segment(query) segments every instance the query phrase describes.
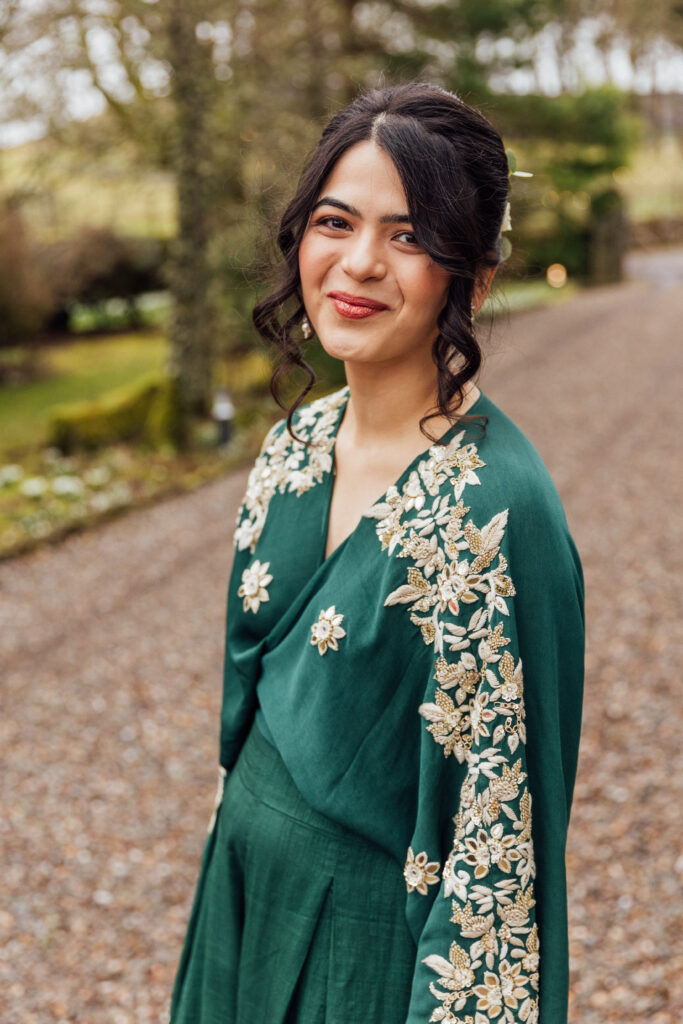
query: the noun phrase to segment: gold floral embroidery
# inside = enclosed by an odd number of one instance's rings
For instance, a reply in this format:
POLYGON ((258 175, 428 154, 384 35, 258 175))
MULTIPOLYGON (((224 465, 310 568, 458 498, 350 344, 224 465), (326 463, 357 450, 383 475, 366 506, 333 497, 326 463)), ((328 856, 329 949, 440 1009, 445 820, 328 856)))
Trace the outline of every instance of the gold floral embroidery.
POLYGON ((419 713, 431 723, 427 728, 434 738, 444 749, 444 756, 454 753, 459 761, 463 761, 471 741, 469 733, 469 715, 454 704, 453 700, 442 690, 437 689, 435 693, 435 703, 420 704, 419 713))
POLYGON ((343 613, 337 613, 334 604, 326 610, 321 610, 318 620, 311 627, 311 644, 318 647, 319 654, 324 655, 328 648, 338 651, 338 639, 346 636, 346 632, 341 626, 344 617, 343 613))
MULTIPOLYGON (((471 958, 467 951, 455 942, 450 945, 448 960, 438 954, 432 954, 423 961, 438 974, 440 983, 447 989, 450 995, 450 1005, 456 1009, 462 1008, 465 1004, 468 993, 472 986, 475 979, 471 958)), ((449 1011, 447 1016, 438 1016, 432 1015, 431 1020, 444 1020, 450 1023, 456 1020, 449 1011)), ((435 995, 434 983, 429 988, 435 995)), ((473 1020, 465 1017, 465 1022, 473 1020)))
POLYGON ((299 496, 321 481, 332 468, 332 447, 340 410, 347 398, 348 386, 319 399, 301 409, 295 421, 295 430, 299 437, 314 442, 310 447, 292 438, 287 429, 285 420, 278 421, 267 434, 258 457, 249 475, 245 497, 238 511, 234 542, 238 550, 248 549, 253 553, 264 526, 270 502, 276 492, 291 492, 299 496))
MULTIPOLYGON (((522 1020, 530 1020, 529 1013, 531 1002, 528 988, 529 978, 522 974, 522 965, 518 963, 513 965, 503 958, 499 966, 499 973, 485 972, 483 984, 474 987, 474 992, 477 996, 477 1009, 485 1011, 489 1019, 495 1019, 507 1007, 515 1011, 520 1011, 522 1020), (527 1005, 520 1008, 520 1003, 523 999, 527 1005)), ((512 1019, 506 1014, 502 1019, 512 1019)))
POLYGON ((267 588, 272 581, 273 577, 268 571, 270 563, 266 562, 262 563, 256 559, 242 574, 242 582, 237 592, 238 596, 243 598, 243 605, 244 611, 258 612, 261 603, 270 600, 267 588))
POLYGON ((430 1020, 450 1024, 475 1024, 471 1013, 461 1011, 476 1009, 476 1024, 509 1024, 518 1020, 538 1024, 539 942, 533 910, 535 866, 531 829, 531 796, 526 785, 524 684, 522 664, 508 648, 512 639, 504 634, 509 600, 516 594, 502 550, 509 510, 502 510, 481 527, 468 517, 470 510, 462 501, 466 485, 480 485, 478 470, 485 467, 474 444, 463 444, 464 430, 446 446, 435 445, 400 490, 394 486, 366 515, 376 519, 377 538, 388 555, 409 560, 406 581, 388 595, 384 606, 405 605, 425 644, 435 649, 435 699, 422 703, 417 710, 445 757, 453 756, 468 767, 460 789, 452 847, 443 870, 443 896, 449 900, 457 937, 450 945, 448 959, 437 953, 428 954, 422 961, 438 975, 428 986, 437 1003, 430 1020))
POLYGON ((227 774, 226 770, 222 765, 218 765, 218 783, 211 818, 207 830, 209 834, 212 832, 216 821, 218 810, 222 802, 224 790, 225 779, 227 774))
POLYGON ((440 863, 428 861, 428 855, 424 850, 415 856, 412 847, 408 847, 407 856, 403 872, 406 882, 408 892, 415 890, 422 894, 427 894, 428 890, 427 886, 438 883, 440 879, 438 874, 440 863))

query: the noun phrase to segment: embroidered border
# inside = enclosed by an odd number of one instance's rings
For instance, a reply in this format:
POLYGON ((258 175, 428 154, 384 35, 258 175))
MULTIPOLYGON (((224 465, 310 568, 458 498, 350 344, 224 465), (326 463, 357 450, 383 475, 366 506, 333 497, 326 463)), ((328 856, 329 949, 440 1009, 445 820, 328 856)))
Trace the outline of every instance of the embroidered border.
POLYGON ((323 480, 323 475, 332 469, 332 451, 339 412, 348 395, 348 385, 336 392, 318 399, 301 409, 295 420, 295 430, 300 437, 315 442, 312 448, 292 438, 286 428, 286 420, 279 420, 266 435, 261 450, 249 475, 246 493, 237 515, 234 543, 238 550, 248 549, 253 553, 264 526, 270 502, 275 493, 295 492, 299 496, 323 480))
MULTIPOLYGON (((522 665, 507 648, 512 639, 504 634, 509 599, 516 594, 502 549, 509 510, 499 512, 481 528, 466 516, 470 510, 462 501, 466 485, 480 485, 478 470, 486 466, 473 443, 463 444, 464 430, 446 446, 434 445, 399 491, 395 486, 365 515, 377 519, 376 530, 383 551, 411 561, 406 582, 386 597, 385 606, 405 604, 425 643, 435 648, 435 700, 420 704, 418 711, 442 753, 468 765, 454 821, 453 845, 443 870, 444 898, 451 897, 451 921, 456 927, 447 958, 436 951, 422 960, 438 976, 428 985, 438 1004, 429 1020, 453 1024, 473 1024, 472 1009, 478 1024, 496 1020, 497 1024, 534 1024, 538 1021, 539 939, 533 912, 535 867, 531 831, 531 796, 525 783, 525 720, 522 665), (465 625, 463 613, 472 607, 465 625)), ((407 865, 414 857, 409 847, 407 865)))

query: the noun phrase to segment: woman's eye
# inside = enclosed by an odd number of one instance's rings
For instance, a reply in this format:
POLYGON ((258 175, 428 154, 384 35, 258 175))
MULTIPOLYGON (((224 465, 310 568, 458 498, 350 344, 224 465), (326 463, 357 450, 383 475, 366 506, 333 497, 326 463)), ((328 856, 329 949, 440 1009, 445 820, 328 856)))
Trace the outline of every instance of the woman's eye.
POLYGON ((398 240, 404 242, 408 244, 417 246, 418 244, 414 234, 410 232, 401 232, 399 235, 395 236, 398 240))
POLYGON ((333 216, 328 216, 320 219, 317 223, 334 229, 344 228, 347 226, 346 221, 341 218, 333 216))

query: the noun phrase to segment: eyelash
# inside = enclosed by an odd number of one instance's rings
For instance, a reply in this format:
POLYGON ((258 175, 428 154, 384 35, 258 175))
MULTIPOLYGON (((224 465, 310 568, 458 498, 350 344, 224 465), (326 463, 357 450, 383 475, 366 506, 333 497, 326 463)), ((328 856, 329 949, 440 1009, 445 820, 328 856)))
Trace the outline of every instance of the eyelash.
MULTIPOLYGON (((316 221, 316 226, 321 225, 331 227, 334 231, 335 227, 329 222, 335 222, 345 227, 349 226, 343 218, 331 215, 327 215, 316 221)), ((409 235, 413 241, 402 243, 417 247, 417 241, 413 233, 408 231, 398 233, 400 235, 409 235)))

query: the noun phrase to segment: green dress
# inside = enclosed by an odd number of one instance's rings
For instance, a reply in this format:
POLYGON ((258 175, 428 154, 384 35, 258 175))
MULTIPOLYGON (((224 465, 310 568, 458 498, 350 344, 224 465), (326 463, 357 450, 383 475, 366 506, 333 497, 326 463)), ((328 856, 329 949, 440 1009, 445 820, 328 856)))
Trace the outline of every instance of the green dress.
POLYGON ((262 1020, 299 1024, 426 1024, 566 1024, 568 999, 568 954, 565 846, 578 756, 583 688, 584 630, 582 569, 557 492, 536 449, 483 392, 468 412, 486 423, 456 424, 412 462, 327 559, 324 553, 334 472, 334 442, 349 396, 347 387, 299 409, 293 429, 310 447, 292 439, 282 419, 268 433, 250 476, 235 533, 235 556, 229 588, 218 795, 173 995, 172 1024, 240 1024, 265 1007, 248 993, 274 991, 262 1020), (347 919, 364 922, 355 938, 330 911, 328 897, 334 885, 352 907, 347 919), (293 840, 278 822, 301 818, 311 826, 293 840), (241 1010, 224 1005, 239 986, 241 1010), (280 838, 269 846, 262 839, 265 831, 280 838))

